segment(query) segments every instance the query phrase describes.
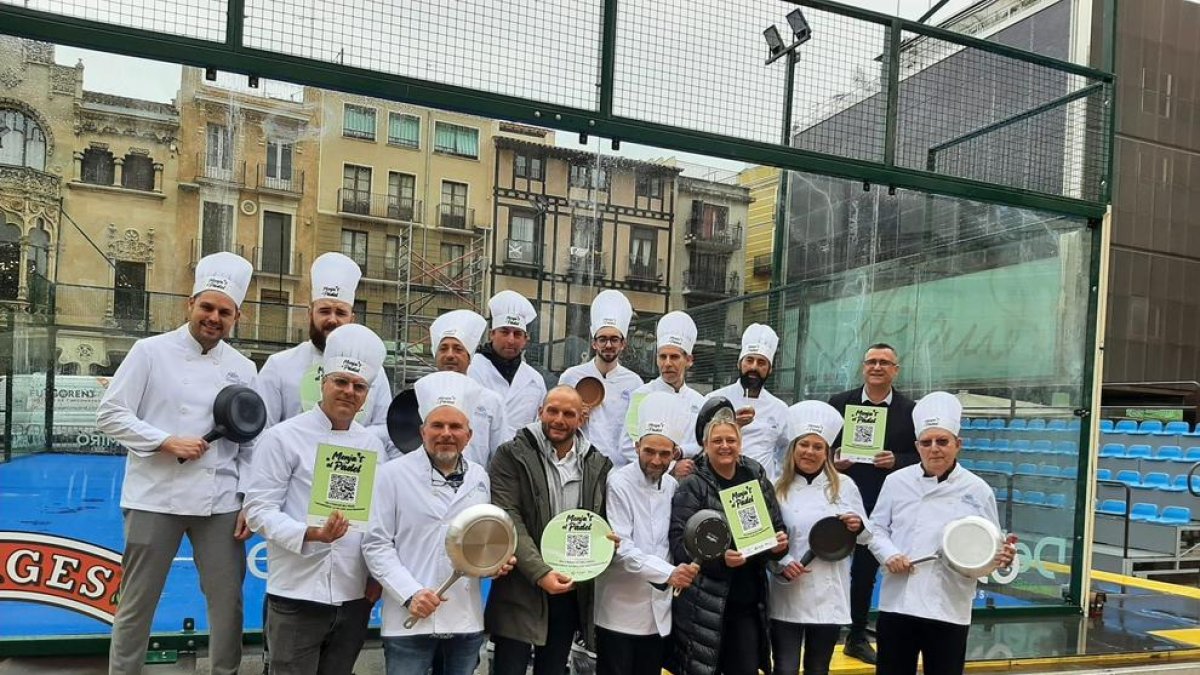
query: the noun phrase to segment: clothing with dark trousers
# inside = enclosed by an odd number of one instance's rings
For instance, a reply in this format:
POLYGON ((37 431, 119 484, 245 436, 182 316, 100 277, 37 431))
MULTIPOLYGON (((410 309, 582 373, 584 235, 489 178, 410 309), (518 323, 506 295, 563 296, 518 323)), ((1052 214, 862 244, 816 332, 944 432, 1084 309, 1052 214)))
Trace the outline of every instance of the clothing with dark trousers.
MULTIPOLYGON (((878 405, 863 401, 863 386, 833 395, 827 402, 844 416, 847 405, 886 407, 888 411, 885 429, 884 449, 893 453, 896 461, 892 469, 880 469, 868 463, 855 463, 843 472, 854 480, 861 494, 868 518, 873 510, 885 478, 893 471, 918 463, 920 459, 915 446, 915 429, 912 417, 915 401, 893 388, 891 402, 878 405)), ((880 564, 865 546, 860 545, 855 547, 851 567, 850 602, 851 621, 850 632, 851 637, 865 637, 872 596, 880 564)), ((840 433, 834 443, 834 448, 841 448, 842 438, 840 433)))
POLYGON ((494 648, 492 670, 493 675, 525 675, 532 651, 534 655, 533 675, 564 675, 576 632, 580 629, 580 616, 578 591, 573 590, 566 593, 548 596, 548 628, 544 645, 536 647, 531 643, 493 635, 494 648))
POLYGON ((877 621, 879 639, 877 644, 878 652, 877 675, 916 675, 918 654, 922 657, 922 670, 925 675, 961 675, 964 671, 967 640, 970 626, 888 612, 880 612, 877 621))
POLYGON ((657 675, 661 673, 665 657, 666 638, 657 634, 645 635, 633 635, 612 631, 597 625, 596 630, 596 675, 657 675))
POLYGON ((269 619, 266 632, 276 649, 269 670, 276 675, 351 675, 355 661, 367 637, 369 616, 374 603, 364 598, 339 605, 330 605, 272 595, 268 595, 269 619))
POLYGON ((840 634, 841 626, 834 624, 804 624, 775 620, 771 620, 771 627, 773 662, 772 675, 796 675, 800 672, 801 662, 801 652, 803 648, 803 675, 827 675, 831 659, 840 634))

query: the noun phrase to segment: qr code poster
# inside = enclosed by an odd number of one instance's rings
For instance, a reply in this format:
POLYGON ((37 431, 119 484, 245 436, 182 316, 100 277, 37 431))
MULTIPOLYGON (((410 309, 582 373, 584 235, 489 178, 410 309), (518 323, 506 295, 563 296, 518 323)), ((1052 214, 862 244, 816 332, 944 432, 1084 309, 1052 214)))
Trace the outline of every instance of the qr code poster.
POLYGON ((875 455, 884 450, 888 409, 882 407, 850 405, 846 407, 842 437, 841 458, 859 462, 873 462, 875 455))
POLYGON ((351 530, 365 532, 369 516, 377 459, 376 453, 372 451, 325 444, 319 444, 314 465, 311 497, 306 521, 308 525, 319 527, 323 525, 333 511, 340 511, 349 521, 351 530))
POLYGON ((577 581, 584 581, 595 578, 605 570, 611 561, 615 546, 608 536, 611 532, 609 525, 598 514, 582 509, 573 509, 559 514, 547 524, 541 536, 540 551, 545 562, 556 571, 566 575, 577 581))
POLYGON ((776 542, 774 529, 760 483, 754 480, 720 491, 719 495, 726 518, 730 525, 734 547, 746 556, 751 556, 775 547, 776 542))

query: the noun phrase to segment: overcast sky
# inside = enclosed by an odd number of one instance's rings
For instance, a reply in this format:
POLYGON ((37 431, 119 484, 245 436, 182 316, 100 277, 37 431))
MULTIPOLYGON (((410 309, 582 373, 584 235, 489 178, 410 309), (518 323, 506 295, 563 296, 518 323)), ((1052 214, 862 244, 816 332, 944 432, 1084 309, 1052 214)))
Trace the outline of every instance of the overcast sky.
MULTIPOLYGON (((554 23, 561 20, 552 9, 529 11, 538 21, 530 21, 528 25, 507 20, 513 15, 504 13, 507 3, 476 0, 483 25, 502 24, 499 30, 518 33, 518 39, 493 41, 495 45, 483 48, 498 50, 495 59, 476 59, 471 63, 454 63, 454 52, 433 56, 440 62, 449 61, 454 74, 464 86, 482 86, 505 74, 488 72, 500 65, 524 58, 535 71, 523 73, 524 81, 516 83, 517 94, 544 98, 551 91, 538 86, 552 73, 563 73, 566 80, 574 79, 578 84, 593 66, 586 57, 561 59, 529 57, 523 54, 511 53, 512 45, 537 46, 551 54, 564 47, 545 36, 555 34, 554 23), (480 61, 492 61, 485 67, 480 68, 480 61)), ((180 66, 61 46, 56 50, 58 63, 73 65, 80 59, 84 64, 84 87, 88 90, 168 103, 176 96, 180 79, 180 66)), ((663 35, 664 40, 676 39, 679 52, 660 48, 658 60, 643 68, 639 59, 626 60, 625 73, 618 72, 618 81, 629 82, 630 91, 625 100, 636 100, 638 90, 677 87, 668 94, 684 111, 695 105, 713 106, 712 88, 696 87, 691 92, 679 84, 689 79, 683 69, 703 68, 706 50, 696 47, 686 25, 671 35, 663 35), (661 58, 664 51, 677 59, 661 58), (698 103, 686 100, 689 95, 697 97, 698 103)), ((406 73, 420 77, 437 65, 417 53, 455 44, 462 34, 437 35, 441 27, 438 2, 412 2, 406 10, 421 16, 431 30, 415 34, 398 28, 379 28, 373 37, 379 44, 398 43, 412 45, 413 54, 388 55, 385 60, 367 51, 350 63, 396 73, 398 59, 406 73)), ((700 12, 702 16, 732 19, 747 26, 726 27, 723 32, 750 33, 757 49, 759 24, 778 11, 780 5, 768 2, 713 0, 720 3, 700 12)), ((760 135, 768 128, 775 134, 769 115, 760 111, 743 113, 748 108, 743 101, 724 101, 728 109, 710 112, 706 130, 729 133, 727 128, 716 126, 723 119, 745 127, 758 126, 760 135), (752 119, 736 119, 748 114, 752 119)), ((744 167, 742 163, 624 143, 617 154, 642 159, 660 158, 673 155, 690 162, 734 170, 744 167)), ((916 19, 926 12, 935 0, 842 0, 849 4, 910 19, 916 19)), ((346 29, 339 17, 316 16, 310 23, 320 24, 319 37, 333 44, 355 44, 352 37, 341 35, 346 29)), ((583 107, 594 106, 585 87, 577 87, 574 93, 566 93, 561 103, 583 107)), ((972 4, 976 0, 952 0, 934 16, 933 22, 946 18, 972 4)), ((632 116, 668 123, 679 123, 677 115, 665 114, 655 118, 656 109, 645 111, 624 110, 632 116)), ((612 155, 609 143, 592 138, 588 149, 612 155)), ((577 136, 558 133, 558 144, 579 147, 577 136)), ((651 10, 663 13, 677 23, 686 23, 687 16, 666 14, 668 2, 651 10)), ((760 81, 746 84, 751 91, 771 90, 760 81)), ((275 18, 281 31, 288 31, 287 16, 275 18)), ((857 58, 865 60, 873 47, 861 46, 857 58)), ((846 56, 834 53, 844 45, 836 45, 824 50, 833 58, 846 56)), ((382 18, 376 25, 397 26, 405 23, 382 18)), ((309 8, 327 7, 333 11, 336 5, 313 2, 309 8)), ((774 73, 764 69, 751 76, 766 78, 774 73)), ((786 36, 787 24, 780 15, 777 24, 786 36)), ((647 39, 627 32, 629 42, 647 39)), ((319 45, 300 45, 297 49, 319 49, 319 45)), ((642 26, 634 16, 625 25, 642 26)), ((798 76, 803 82, 805 74, 803 61, 798 76)), ((620 105, 621 95, 618 91, 618 114, 623 114, 620 105)), ((763 107, 771 108, 772 101, 765 101, 763 107)), ((730 40, 729 36, 722 34, 717 39, 730 40)), ((557 3, 550 4, 530 7, 551 7, 557 3)), ((816 51, 821 48, 814 36, 816 51)), ((314 9, 314 14, 318 15, 324 10, 314 9)), ((574 53, 587 52, 577 48, 574 53)))

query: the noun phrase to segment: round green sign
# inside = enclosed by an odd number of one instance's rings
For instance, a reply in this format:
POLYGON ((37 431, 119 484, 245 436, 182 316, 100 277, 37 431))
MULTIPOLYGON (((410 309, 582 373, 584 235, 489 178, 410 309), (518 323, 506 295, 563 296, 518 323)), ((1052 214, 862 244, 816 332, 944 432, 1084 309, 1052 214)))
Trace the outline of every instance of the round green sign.
POLYGON ((574 509, 560 513, 548 523, 541 536, 540 549, 544 561, 554 570, 570 577, 577 582, 590 580, 600 575, 611 562, 614 551, 614 543, 607 538, 612 529, 598 514, 582 509, 574 509))

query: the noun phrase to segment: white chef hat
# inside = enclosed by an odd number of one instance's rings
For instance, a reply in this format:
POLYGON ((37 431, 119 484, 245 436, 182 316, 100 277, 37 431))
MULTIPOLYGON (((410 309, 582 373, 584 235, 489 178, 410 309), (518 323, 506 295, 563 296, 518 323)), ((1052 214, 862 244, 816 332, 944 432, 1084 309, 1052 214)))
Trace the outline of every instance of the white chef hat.
POLYGON ((422 420, 426 419, 430 413, 442 406, 452 406, 465 414, 469 420, 477 398, 478 385, 469 377, 460 373, 451 371, 438 371, 425 376, 417 380, 414 385, 418 406, 418 411, 422 420))
POLYGON ((359 265, 347 256, 337 252, 326 252, 313 261, 310 272, 311 282, 311 297, 313 302, 324 299, 336 300, 353 306, 357 287, 362 275, 359 265))
POLYGON ((746 328, 742 336, 739 360, 749 355, 761 355, 773 364, 774 358, 778 345, 779 339, 777 334, 771 327, 764 324, 753 323, 746 328))
POLYGON ((814 400, 808 400, 797 403, 788 409, 787 420, 788 438, 793 441, 803 436, 814 434, 821 436, 829 446, 832 446, 844 423, 843 415, 830 405, 822 401, 814 400))
POLYGON ((656 327, 657 349, 670 346, 681 348, 686 355, 691 353, 697 338, 697 328, 692 318, 683 311, 673 311, 661 317, 656 327))
POLYGON ((227 252, 218 252, 204 257, 197 263, 192 296, 208 290, 214 290, 227 295, 240 307, 246 295, 253 272, 252 264, 240 256, 227 252))
POLYGON ((537 318, 537 313, 533 306, 527 298, 512 290, 504 290, 493 296, 488 303, 488 307, 491 318, 491 326, 492 330, 504 327, 508 327, 526 330, 528 325, 537 318))
POLYGON ((610 289, 600 292, 593 301, 590 310, 590 327, 593 338, 602 328, 609 327, 616 328, 620 333, 622 337, 626 337, 633 311, 630 302, 622 292, 610 289))
POLYGON ((662 435, 674 442, 678 446, 682 445, 686 438, 692 420, 687 403, 683 397, 668 392, 658 391, 646 395, 641 401, 638 407, 638 440, 648 434, 662 435))
POLYGON ((469 353, 474 353, 481 339, 487 324, 486 320, 476 312, 464 309, 447 312, 438 317, 430 326, 430 341, 431 347, 435 352, 445 338, 452 338, 458 340, 469 353))
POLYGON ((952 394, 942 391, 938 391, 928 394, 917 402, 912 412, 916 435, 918 439, 926 431, 933 428, 943 429, 958 437, 961 425, 962 406, 958 399, 952 394))
POLYGON ((386 348, 381 339, 369 328, 360 324, 345 324, 333 330, 328 336, 324 353, 323 370, 324 374, 343 373, 359 376, 369 383, 373 382, 380 370, 386 357, 386 348))

